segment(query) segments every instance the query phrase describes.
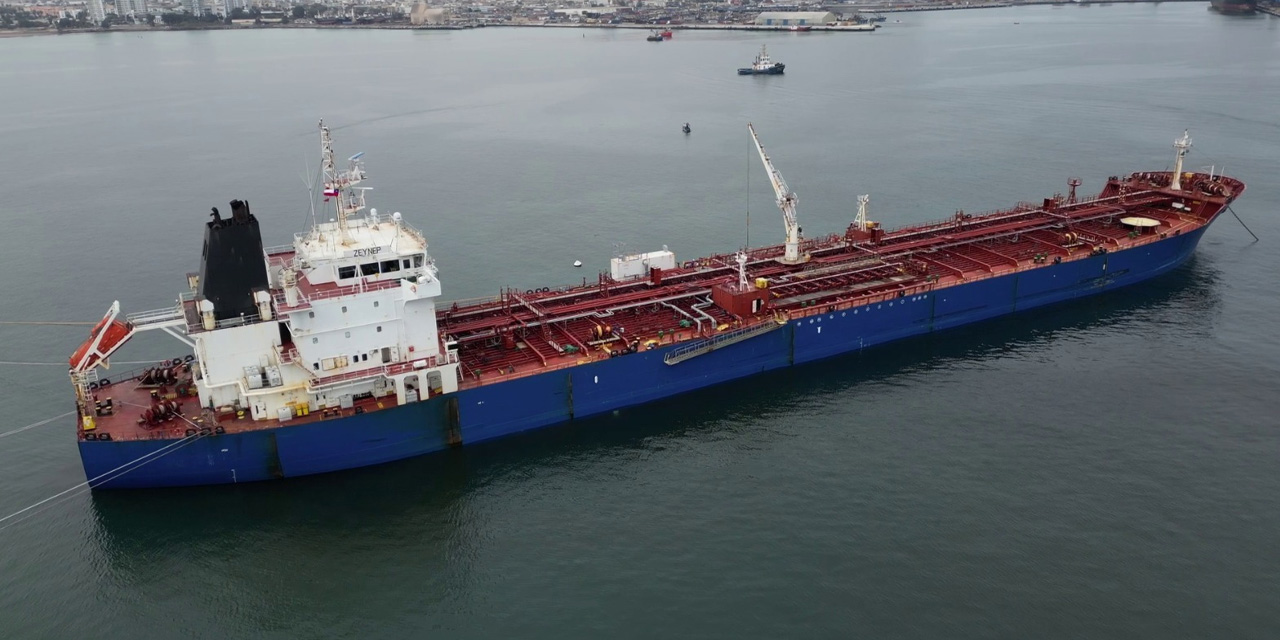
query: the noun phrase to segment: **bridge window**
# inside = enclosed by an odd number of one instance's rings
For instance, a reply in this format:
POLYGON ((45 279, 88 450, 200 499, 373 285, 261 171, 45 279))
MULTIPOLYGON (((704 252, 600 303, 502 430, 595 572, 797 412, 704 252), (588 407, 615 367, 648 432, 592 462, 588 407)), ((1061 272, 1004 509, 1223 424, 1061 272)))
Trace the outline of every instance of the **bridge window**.
POLYGON ((422 267, 424 260, 424 256, 420 254, 413 256, 414 267, 422 267))
POLYGON ((374 262, 375 263, 367 263, 360 266, 361 274, 365 276, 376 275, 379 273, 378 268, 378 263, 374 262))
POLYGON ((381 273, 388 273, 398 271, 400 268, 398 260, 390 260, 381 262, 381 273))
POLYGON ((339 267, 338 272, 338 278, 343 279, 354 278, 356 274, 354 266, 347 266, 343 267, 339 267))
POLYGON ((402 260, 402 265, 404 269, 406 269, 410 268, 411 264, 411 263, 410 259, 406 258, 402 260))

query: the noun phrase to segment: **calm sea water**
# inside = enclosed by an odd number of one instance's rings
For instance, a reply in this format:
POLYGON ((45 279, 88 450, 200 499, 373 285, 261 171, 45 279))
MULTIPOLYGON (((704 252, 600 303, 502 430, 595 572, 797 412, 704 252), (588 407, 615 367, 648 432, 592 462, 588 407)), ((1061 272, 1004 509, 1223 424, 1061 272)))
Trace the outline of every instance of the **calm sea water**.
MULTIPOLYGON (((1140 288, 903 343, 489 445, 337 475, 249 486, 71 496, 0 532, 0 638, 972 637, 1273 638, 1280 634, 1280 419, 1279 254, 1280 20, 1218 17, 1199 2, 1102 7, 1051 7, 903 15, 874 35, 678 33, 670 43, 646 44, 643 31, 497 30, 452 33, 271 31, 85 35, 0 40, 1 320, 95 320, 115 298, 131 311, 166 306, 197 264, 205 212, 236 197, 249 199, 271 245, 287 242, 309 215, 303 177, 317 166, 316 119, 333 125, 340 155, 367 151, 372 203, 425 229, 451 298, 593 277, 614 250, 670 247, 684 258, 781 240, 782 224, 744 126, 750 121, 801 199, 800 218, 811 235, 844 229, 860 193, 872 194, 872 217, 891 227, 1050 196, 1077 174, 1091 193, 1108 175, 1169 166, 1172 140, 1189 126, 1196 141, 1191 166, 1217 165, 1250 185, 1235 209, 1263 240, 1257 243, 1229 216, 1211 228, 1188 266, 1140 288), (769 79, 733 75, 764 43, 789 72, 769 79)), ((0 439, 0 517, 83 481, 70 418, 0 439)), ((3 432, 72 408, 63 366, 0 365, 3 432)), ((0 325, 0 361, 59 362, 77 345, 85 328, 0 325)), ((122 357, 165 357, 179 347, 150 335, 122 357)))

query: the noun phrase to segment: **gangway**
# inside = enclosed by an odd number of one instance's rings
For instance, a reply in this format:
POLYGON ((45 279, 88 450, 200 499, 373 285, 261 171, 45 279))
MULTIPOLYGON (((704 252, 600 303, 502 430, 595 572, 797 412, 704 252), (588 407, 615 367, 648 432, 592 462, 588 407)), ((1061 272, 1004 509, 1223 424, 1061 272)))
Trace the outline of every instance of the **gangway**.
POLYGON ((664 363, 668 365, 674 365, 690 359, 773 331, 785 326, 785 322, 771 321, 717 335, 707 339, 672 350, 664 356, 664 363))

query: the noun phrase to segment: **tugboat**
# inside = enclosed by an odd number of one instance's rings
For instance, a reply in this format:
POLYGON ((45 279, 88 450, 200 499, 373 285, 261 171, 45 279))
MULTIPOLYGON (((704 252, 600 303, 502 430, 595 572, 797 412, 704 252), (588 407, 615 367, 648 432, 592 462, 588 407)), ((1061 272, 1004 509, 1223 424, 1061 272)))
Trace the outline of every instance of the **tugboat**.
POLYGON ((682 125, 682 130, 684 134, 689 134, 691 133, 691 129, 690 125, 687 122, 682 125))
POLYGON ((751 67, 737 69, 739 75, 779 75, 784 73, 785 65, 782 63, 772 62, 767 52, 766 46, 762 45, 761 51, 756 57, 751 67))

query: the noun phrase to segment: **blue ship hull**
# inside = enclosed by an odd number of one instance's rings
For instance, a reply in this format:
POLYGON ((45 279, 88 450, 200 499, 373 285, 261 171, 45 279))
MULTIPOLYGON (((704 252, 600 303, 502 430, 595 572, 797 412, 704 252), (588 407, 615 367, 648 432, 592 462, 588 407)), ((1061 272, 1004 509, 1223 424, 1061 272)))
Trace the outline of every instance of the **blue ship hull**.
POLYGON ((1003 315, 1112 290, 1158 276, 1182 264, 1192 254, 1206 227, 1136 248, 971 282, 927 293, 791 321, 780 329, 674 364, 665 364, 664 357, 675 345, 466 390, 391 409, 320 422, 184 440, 118 441, 80 441, 79 447, 86 474, 96 488, 136 488, 232 483, 296 477, 373 465, 443 450, 460 443, 473 443, 627 407, 767 371, 814 361, 917 335, 962 326, 1003 315))

